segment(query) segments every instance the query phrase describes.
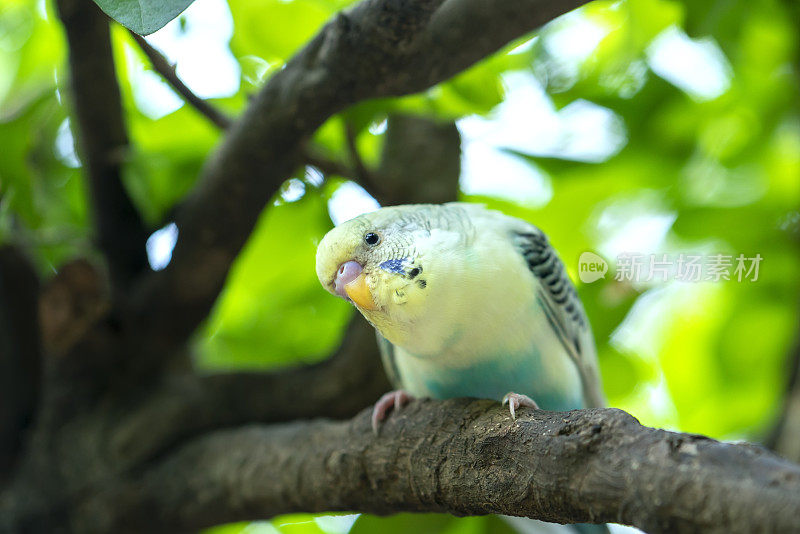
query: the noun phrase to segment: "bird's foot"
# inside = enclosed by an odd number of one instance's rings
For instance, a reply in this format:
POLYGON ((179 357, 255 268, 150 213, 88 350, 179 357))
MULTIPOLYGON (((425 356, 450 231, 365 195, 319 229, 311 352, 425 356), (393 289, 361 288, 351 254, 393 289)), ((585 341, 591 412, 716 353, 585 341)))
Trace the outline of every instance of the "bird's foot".
POLYGON ((404 390, 395 390, 385 394, 374 404, 371 420, 373 430, 377 435, 380 422, 386 419, 388 412, 392 409, 398 410, 414 398, 411 394, 404 390))
POLYGON ((509 392, 504 397, 502 401, 502 405, 508 404, 509 406, 510 413, 513 419, 516 419, 516 410, 521 407, 530 407, 535 409, 539 409, 538 404, 531 398, 525 395, 509 392))

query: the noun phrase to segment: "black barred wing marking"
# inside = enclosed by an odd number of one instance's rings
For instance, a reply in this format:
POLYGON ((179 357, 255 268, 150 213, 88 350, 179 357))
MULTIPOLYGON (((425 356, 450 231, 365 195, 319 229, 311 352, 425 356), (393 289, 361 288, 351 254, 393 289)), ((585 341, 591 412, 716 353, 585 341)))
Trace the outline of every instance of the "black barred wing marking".
POLYGON ((557 314, 562 315, 574 322, 575 326, 585 328, 586 320, 583 309, 574 287, 568 277, 562 263, 556 255, 544 234, 526 233, 516 233, 517 242, 530 269, 540 280, 549 300, 553 301, 559 308, 557 314))
POLYGON ((596 364, 596 356, 587 319, 582 305, 574 287, 568 277, 563 265, 543 233, 532 227, 530 232, 514 232, 513 238, 531 271, 541 283, 537 298, 551 326, 567 352, 575 363, 581 375, 586 403, 593 406, 601 406, 606 403, 602 394, 596 364))

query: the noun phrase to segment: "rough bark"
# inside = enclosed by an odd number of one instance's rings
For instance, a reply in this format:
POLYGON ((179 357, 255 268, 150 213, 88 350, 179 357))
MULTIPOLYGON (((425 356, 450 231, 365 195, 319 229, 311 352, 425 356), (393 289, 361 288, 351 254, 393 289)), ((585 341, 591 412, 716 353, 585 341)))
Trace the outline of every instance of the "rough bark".
POLYGON ((457 399, 448 401, 418 401, 391 417, 376 437, 371 431, 368 410, 349 422, 312 421, 273 426, 253 426, 217 432, 198 439, 163 460, 147 472, 116 488, 106 488, 84 501, 73 527, 83 531, 152 531, 154 524, 162 531, 195 529, 225 521, 263 518, 287 512, 345 510, 387 514, 403 511, 444 512, 460 515, 499 513, 560 522, 618 522, 635 525, 649 532, 800 532, 800 468, 752 444, 725 444, 700 436, 675 433, 644 427, 622 410, 604 409, 556 412, 524 410, 515 422, 497 402, 457 399))

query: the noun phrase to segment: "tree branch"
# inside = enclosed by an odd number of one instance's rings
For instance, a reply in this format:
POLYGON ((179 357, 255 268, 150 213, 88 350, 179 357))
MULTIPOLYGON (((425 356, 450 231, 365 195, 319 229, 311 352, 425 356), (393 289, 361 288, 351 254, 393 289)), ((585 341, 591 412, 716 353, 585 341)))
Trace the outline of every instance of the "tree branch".
POLYGON ((350 417, 376 400, 391 387, 381 366, 374 330, 359 314, 355 314, 348 327, 341 345, 331 357, 321 363, 272 372, 239 372, 200 376, 166 377, 165 382, 155 393, 148 393, 140 406, 120 420, 110 438, 115 450, 124 451, 125 460, 136 464, 149 460, 181 442, 202 432, 253 422, 271 423, 320 417, 340 419, 350 417))
POLYGON ((368 409, 350 422, 297 422, 273 427, 255 426, 217 432, 194 441, 122 487, 101 489, 83 504, 73 526, 78 531, 194 530, 223 522, 264 518, 284 513, 347 510, 384 514, 406 511, 475 515, 493 513, 523 516, 555 522, 623 522, 651 532, 798 532, 800 512, 800 468, 752 444, 725 444, 701 436, 675 433, 644 427, 623 411, 611 409, 580 410, 571 412, 523 411, 515 422, 496 401, 457 399, 446 401, 417 401, 390 417, 377 437, 371 432, 368 409))
POLYGON ((383 371, 373 328, 359 314, 355 314, 345 334, 344 341, 340 348, 328 359, 315 365, 303 366, 275 373, 237 373, 210 375, 200 379, 210 398, 217 405, 224 400, 227 416, 222 416, 226 424, 258 421, 279 422, 317 417, 343 418, 352 416, 376 400, 391 387, 383 371))
POLYGON ((303 158, 306 164, 314 167, 327 178, 331 176, 338 176, 352 181, 358 184, 363 188, 381 204, 386 205, 381 200, 378 191, 377 183, 373 178, 372 173, 367 172, 366 177, 359 171, 339 161, 325 157, 318 151, 309 146, 307 147, 303 158))
POLYGON ((15 464, 23 443, 25 432, 31 425, 40 391, 41 371, 41 352, 38 314, 39 280, 31 264, 21 252, 10 246, 0 247, 0 485, 15 464))
POLYGON ((453 122, 440 122, 413 115, 391 114, 388 119, 381 162, 375 175, 380 177, 381 195, 392 203, 443 203, 457 200, 461 165, 461 138, 457 128, 453 122))
POLYGON ((150 61, 155 71, 159 73, 182 98, 215 125, 221 129, 228 129, 233 122, 229 117, 209 103, 192 92, 177 75, 175 67, 156 49, 149 44, 145 38, 129 30, 130 34, 150 61))
POLYGON ((357 182, 358 178, 354 170, 339 161, 327 158, 312 149, 308 149, 305 154, 304 158, 307 164, 316 168, 324 175, 334 175, 349 179, 357 182))
POLYGON ((357 144, 356 133, 351 124, 346 122, 344 125, 344 134, 348 151, 352 166, 355 181, 361 185, 377 199, 380 205, 388 205, 387 200, 382 197, 382 191, 370 170, 368 169, 360 155, 357 144))
POLYGON ((264 205, 302 162, 302 148, 306 139, 331 115, 365 98, 413 93, 446 79, 519 36, 581 4, 581 0, 561 2, 534 0, 451 0, 442 5, 442 1, 418 0, 399 3, 389 0, 365 0, 329 23, 284 69, 274 75, 254 99, 246 113, 231 128, 222 146, 208 162, 198 185, 175 216, 180 235, 169 267, 149 277, 139 289, 135 309, 143 335, 161 344, 166 351, 182 343, 208 313, 222 287, 229 268, 248 237, 264 205))
POLYGON ((115 71, 110 40, 108 19, 93 2, 86 0, 57 0, 58 10, 65 27, 69 50, 72 96, 75 108, 75 125, 78 135, 80 154, 85 167, 91 192, 95 231, 99 248, 107 259, 115 294, 128 289, 133 278, 148 268, 145 245, 148 233, 121 180, 121 165, 127 154, 128 140, 121 109, 121 99, 115 71))

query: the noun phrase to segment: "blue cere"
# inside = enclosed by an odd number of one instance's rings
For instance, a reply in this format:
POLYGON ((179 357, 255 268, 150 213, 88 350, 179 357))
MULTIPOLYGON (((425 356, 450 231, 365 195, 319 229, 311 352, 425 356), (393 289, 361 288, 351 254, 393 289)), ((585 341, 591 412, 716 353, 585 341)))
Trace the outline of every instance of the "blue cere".
POLYGON ((404 274, 405 270, 403 266, 407 258, 400 259, 392 259, 382 262, 379 267, 384 270, 395 273, 400 274, 404 274))

